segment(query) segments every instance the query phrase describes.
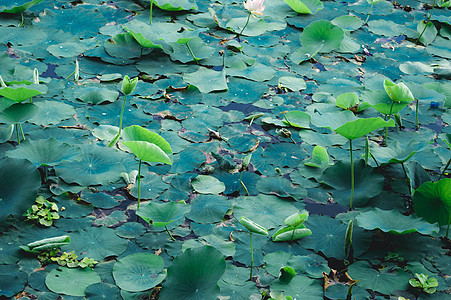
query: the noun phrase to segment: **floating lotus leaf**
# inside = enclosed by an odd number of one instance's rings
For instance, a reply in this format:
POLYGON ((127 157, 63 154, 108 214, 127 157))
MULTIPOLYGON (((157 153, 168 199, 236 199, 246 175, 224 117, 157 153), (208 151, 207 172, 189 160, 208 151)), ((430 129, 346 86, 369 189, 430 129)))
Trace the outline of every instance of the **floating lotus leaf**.
POLYGON ((62 121, 73 117, 76 113, 74 107, 65 103, 60 102, 56 101, 41 101, 34 103, 39 109, 40 113, 35 115, 29 119, 29 122, 42 126, 46 126, 58 124, 62 121))
POLYGON ((366 289, 370 289, 384 294, 390 294, 395 291, 400 290, 405 290, 409 287, 408 282, 410 275, 399 268, 388 268, 377 270, 371 267, 369 263, 365 261, 359 261, 352 264, 348 267, 348 273, 351 278, 359 278, 359 286, 366 289))
POLYGON ((13 150, 7 151, 6 156, 14 158, 25 158, 29 160, 38 167, 42 165, 47 166, 53 166, 65 161, 72 161, 78 157, 81 153, 80 149, 66 143, 59 142, 53 137, 46 140, 38 140, 32 141, 28 139, 23 142, 20 147, 13 150))
POLYGON ((206 45, 199 36, 194 38, 190 39, 185 43, 174 42, 163 46, 164 52, 170 56, 172 60, 176 61, 177 60, 183 63, 205 59, 210 57, 215 51, 215 49, 206 45))
POLYGON ((115 233, 113 229, 109 229, 105 227, 89 227, 81 231, 77 231, 70 234, 71 240, 71 244, 64 248, 65 251, 69 250, 73 251, 81 257, 88 257, 100 261, 109 256, 118 256, 126 250, 128 244, 127 240, 119 238, 115 233))
POLYGON ((419 21, 417 27, 417 31, 421 36, 419 40, 422 43, 426 46, 433 42, 436 37, 438 32, 433 22, 429 22, 419 21))
POLYGON ((281 176, 275 177, 263 177, 257 182, 256 187, 261 193, 267 194, 271 194, 276 195, 283 198, 292 198, 296 200, 299 200, 307 196, 307 192, 304 187, 295 186, 287 179, 281 176))
POLYGON ((153 0, 155 5, 164 10, 171 11, 193 10, 195 10, 198 8, 195 2, 193 3, 188 0, 153 0))
POLYGON ((345 93, 339 95, 336 100, 336 105, 341 108, 345 109, 349 109, 357 105, 359 102, 358 96, 354 93, 345 93))
POLYGON ((25 285, 27 281, 27 274, 19 269, 19 266, 15 264, 11 264, 7 265, 0 265, 0 272, 2 275, 2 279, 0 282, 0 296, 4 296, 8 298, 12 298, 21 291, 23 290, 25 285))
POLYGON ((119 300, 123 299, 120 293, 120 289, 116 286, 111 284, 105 283, 94 283, 96 284, 92 284, 86 288, 85 293, 87 299, 94 299, 98 300, 102 299, 107 295, 110 300, 119 300))
POLYGON ((215 177, 207 175, 198 175, 198 176, 194 178, 191 180, 191 184, 196 192, 197 192, 201 194, 219 194, 225 191, 225 185, 217 179, 215 177))
POLYGON ((284 114, 284 123, 285 123, 291 126, 301 128, 310 128, 310 121, 311 117, 308 113, 300 111, 290 111, 284 114))
POLYGON ((209 93, 213 91, 220 91, 227 90, 228 88, 225 75, 225 71, 220 72, 212 70, 202 67, 200 67, 196 72, 192 73, 184 73, 183 80, 195 86, 203 93, 209 93))
POLYGON ((342 28, 343 30, 352 31, 359 29, 363 24, 363 20, 355 16, 349 15, 343 15, 332 20, 332 23, 342 28))
POLYGON ((0 186, 0 220, 4 220, 9 214, 21 214, 27 210, 35 201, 38 189, 41 183, 40 176, 35 166, 27 160, 22 159, 4 158, 0 161, 0 182, 3 182, 0 186))
POLYGON ((200 237, 199 240, 191 239, 186 241, 182 246, 182 252, 189 248, 194 248, 206 245, 209 245, 219 250, 226 257, 234 255, 236 251, 235 244, 231 241, 227 241, 215 235, 211 234, 212 235, 208 235, 200 237))
POLYGON ((411 158, 414 154, 423 149, 426 145, 425 143, 421 143, 412 139, 407 145, 403 144, 396 140, 389 143, 389 147, 379 147, 371 149, 371 153, 376 159, 380 164, 399 163, 403 163, 411 158))
POLYGON ((397 210, 392 210, 388 211, 377 208, 373 208, 372 210, 361 213, 357 216, 357 224, 364 229, 369 230, 379 229, 385 232, 396 234, 406 234, 414 232, 418 232, 424 235, 429 235, 434 232, 438 232, 439 229, 437 225, 433 225, 423 220, 412 215, 408 216, 401 215, 397 210))
POLYGON ((119 259, 113 268, 113 276, 117 284, 121 289, 132 292, 137 292, 151 289, 163 281, 166 276, 163 259, 159 256, 149 253, 135 253, 137 254, 132 254, 119 259))
MULTIPOLYGON (((286 22, 283 20, 269 16, 264 16, 261 18, 250 18, 248 25, 246 27, 242 33, 242 35, 252 37, 261 35, 268 31, 273 31, 282 30, 286 28, 286 22)), ((229 19, 225 25, 226 29, 230 30, 236 33, 240 33, 244 27, 247 20, 247 16, 245 17, 233 17, 229 19)))
POLYGON ((306 83, 305 82, 302 78, 292 77, 288 77, 284 76, 279 78, 279 86, 282 87, 287 88, 293 91, 297 91, 306 89, 307 87, 306 83))
POLYGON ((344 38, 344 34, 343 30, 339 27, 333 24, 329 21, 321 20, 317 20, 308 25, 301 34, 300 37, 301 43, 303 47, 310 47, 313 45, 318 45, 322 47, 317 51, 321 53, 330 52, 339 47, 341 42, 344 38))
POLYGON ((10 106, 4 110, 0 112, 0 122, 10 123, 20 123, 25 121, 29 119, 38 113, 39 109, 37 106, 31 103, 26 103, 22 104, 18 103, 10 106))
POLYGON ((191 211, 185 216, 188 218, 198 223, 211 223, 220 222, 224 217, 226 213, 231 207, 231 202, 224 197, 216 195, 200 195, 192 200, 191 205, 191 211))
POLYGON ((74 93, 74 97, 86 103, 93 104, 100 104, 106 102, 115 102, 119 96, 119 92, 111 90, 107 88, 103 88, 102 86, 84 86, 84 87, 76 89, 74 93))
POLYGON ((417 215, 426 219, 427 221, 432 223, 437 222, 441 225, 449 224, 451 213, 451 178, 444 178, 437 182, 425 182, 416 190, 413 196, 414 209, 417 215))
POLYGON ((123 136, 124 142, 122 143, 126 146, 141 160, 149 162, 159 162, 168 164, 172 164, 171 158, 172 156, 172 151, 169 143, 156 133, 137 125, 133 125, 123 129, 123 136))
POLYGON ((30 0, 32 1, 26 0, 14 0, 16 1, 11 1, 6 5, 0 5, 0 12, 7 13, 21 13, 23 12, 32 6, 40 3, 43 0, 30 0))
POLYGON ((13 133, 14 129, 14 124, 10 124, 8 127, 4 128, 0 128, 0 144, 5 142, 9 140, 11 137, 13 133))
POLYGON ((286 284, 276 280, 272 282, 270 287, 272 291, 283 292, 285 295, 290 296, 294 299, 300 299, 313 300, 321 299, 323 296, 323 289, 321 285, 314 279, 309 278, 304 276, 295 276, 290 283, 286 284))
POLYGON ((284 0, 292 9, 298 13, 307 14, 313 14, 320 10, 324 7, 321 1, 317 0, 284 0))
MULTIPOLYGON (((378 195, 382 192, 384 184, 384 176, 378 172, 378 170, 369 166, 365 166, 364 160, 359 160, 354 163, 355 180, 353 205, 357 207, 362 207, 367 203, 369 199, 378 195)), ((350 162, 337 161, 337 163, 325 170, 321 178, 322 182, 334 188, 332 192, 335 201, 344 206, 349 206, 351 190, 350 162)))
POLYGON ((125 170, 120 162, 122 155, 117 151, 111 148, 92 145, 80 147, 83 153, 80 160, 72 162, 63 162, 55 167, 56 172, 66 183, 76 183, 85 186, 102 184, 106 184, 114 181, 120 179, 120 173, 125 170))
POLYGON ((90 268, 73 268, 61 267, 50 272, 45 279, 45 283, 48 288, 55 293, 66 294, 64 295, 84 297, 85 295, 85 289, 92 284, 99 283, 101 282, 100 276, 94 271, 90 268))
POLYGON ((32 84, 30 85, 16 85, 4 87, 0 87, 0 96, 10 99, 18 103, 29 99, 35 96, 43 94, 47 92, 47 87, 44 85, 32 84))
POLYGON ((185 300, 204 299, 212 299, 216 298, 220 291, 219 287, 217 283, 224 273, 226 268, 226 263, 223 256, 220 251, 210 246, 205 246, 197 248, 188 249, 182 254, 176 257, 168 269, 168 275, 159 296, 160 300, 187 299, 185 300))
POLYGON ((172 223, 172 222, 181 218, 190 211, 190 206, 186 204, 173 201, 171 202, 160 203, 154 202, 150 202, 142 205, 136 213, 138 215, 156 227, 163 227, 168 225, 172 223))

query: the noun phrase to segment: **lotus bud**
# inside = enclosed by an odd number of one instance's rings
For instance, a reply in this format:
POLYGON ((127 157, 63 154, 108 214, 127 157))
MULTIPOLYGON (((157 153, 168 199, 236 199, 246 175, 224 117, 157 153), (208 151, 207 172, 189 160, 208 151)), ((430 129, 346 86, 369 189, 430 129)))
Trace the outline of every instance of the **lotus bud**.
POLYGON ((33 80, 34 84, 39 84, 39 72, 37 68, 35 68, 33 72, 33 80))
POLYGON ((131 82, 127 74, 125 76, 122 83, 122 87, 121 89, 123 94, 128 95, 133 92, 138 82, 138 77, 134 78, 131 82))

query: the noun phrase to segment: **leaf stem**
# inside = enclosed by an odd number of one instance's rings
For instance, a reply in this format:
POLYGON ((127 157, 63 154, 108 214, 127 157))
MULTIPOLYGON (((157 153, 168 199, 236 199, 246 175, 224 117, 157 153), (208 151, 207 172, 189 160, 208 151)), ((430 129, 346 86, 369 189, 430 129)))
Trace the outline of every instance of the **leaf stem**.
POLYGON ((124 113, 127 96, 127 94, 125 94, 124 97, 124 101, 122 107, 120 119, 119 129, 118 133, 108 145, 108 147, 112 147, 117 141, 120 138, 121 134, 122 127, 123 121, 123 115, 124 113))
POLYGON ((438 179, 439 180, 441 179, 444 173, 445 173, 451 162, 451 159, 449 159, 444 169, 441 173, 438 179))
POLYGON ((22 140, 24 141, 25 139, 24 133, 22 128, 21 123, 18 123, 20 131, 22 136, 22 140))
POLYGON ((187 44, 186 42, 186 45, 190 53, 197 65, 199 65, 199 63, 196 57, 195 57, 193 52, 192 51, 192 50, 189 45, 189 41, 187 44))
POLYGON ((141 176, 141 167, 142 161, 140 158, 139 160, 138 177, 137 176, 138 192, 138 204, 137 208, 139 211, 140 201, 140 196, 141 188, 140 190, 141 176))
POLYGON ((354 168, 353 155, 352 144, 352 140, 348 140, 350 141, 350 149, 351 167, 351 194, 350 205, 350 209, 352 209, 353 200, 354 192, 354 168))
POLYGON ((418 115, 419 105, 419 99, 417 99, 416 106, 416 125, 418 131, 419 128, 419 119, 418 115))
POLYGON ((253 267, 254 263, 253 256, 253 251, 252 238, 252 234, 253 233, 249 232, 250 237, 250 241, 251 257, 251 265, 250 276, 250 280, 252 280, 253 274, 253 267))
POLYGON ((403 162, 401 164, 406 178, 407 180, 409 191, 411 190, 411 181, 407 173, 403 162))
POLYGON ((153 0, 150 0, 150 8, 149 13, 150 11, 150 15, 149 19, 151 25, 152 23, 152 16, 153 4, 153 0))
POLYGON ((166 231, 172 240, 175 241, 176 240, 172 235, 168 229, 166 225, 165 227, 166 231))
POLYGON ((247 26, 249 22, 251 15, 251 13, 249 13, 246 23, 241 31, 237 36, 238 42, 240 42, 240 38, 239 38, 241 34, 242 34, 244 30, 247 26))
POLYGON ((18 123, 15 123, 15 127, 17 139, 19 145, 20 145, 20 141, 19 130, 18 123))
POLYGON ((446 234, 446 238, 448 238, 450 224, 451 222, 451 213, 450 213, 447 227, 446 234))
POLYGON ((371 6, 368 12, 367 17, 363 24, 364 26, 366 24, 371 14, 374 4, 375 3, 371 4, 371 6))

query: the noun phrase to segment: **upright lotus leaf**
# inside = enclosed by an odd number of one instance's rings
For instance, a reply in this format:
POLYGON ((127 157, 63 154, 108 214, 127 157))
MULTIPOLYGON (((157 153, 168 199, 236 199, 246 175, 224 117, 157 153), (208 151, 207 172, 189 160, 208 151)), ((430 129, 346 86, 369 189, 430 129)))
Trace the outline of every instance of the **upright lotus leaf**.
POLYGON ((322 9, 324 6, 321 1, 317 0, 284 0, 292 9, 298 13, 305 14, 313 14, 322 9))
POLYGON ((17 0, 13 1, 8 1, 7 5, 6 5, 2 3, 4 5, 0 5, 0 12, 5 13, 10 13, 14 14, 17 13, 21 13, 23 12, 32 6, 40 3, 43 0, 33 0, 29 1, 25 0, 17 0))
POLYGON ((49 290, 53 291, 51 292, 72 296, 85 297, 85 289, 92 284, 101 282, 101 278, 95 271, 90 268, 77 268, 59 267, 61 268, 55 269, 48 274, 45 280, 45 284, 49 290))
POLYGON ((408 103, 413 102, 414 98, 410 90, 403 82, 396 84, 386 79, 385 78, 384 84, 384 88, 389 97, 391 98, 393 102, 402 103, 408 103))
POLYGON ((156 133, 137 125, 133 125, 123 129, 123 144, 126 146, 141 160, 149 162, 159 162, 168 164, 172 164, 172 151, 170 146, 168 142, 156 133))
POLYGON ((332 112, 328 112, 321 114, 314 114, 311 120, 312 124, 318 127, 326 127, 334 130, 349 122, 354 121, 358 119, 353 112, 347 110, 345 111, 332 112))
POLYGON ((28 139, 23 142, 21 146, 6 152, 6 156, 14 158, 25 158, 31 161, 36 166, 52 166, 60 164, 63 161, 72 161, 78 157, 81 153, 80 148, 61 142, 52 137, 45 140, 36 140, 32 141, 28 139))
POLYGON ((408 216, 404 216, 396 210, 382 210, 378 208, 373 208, 373 209, 359 214, 356 219, 359 226, 367 230, 381 229, 381 231, 399 235, 412 233, 413 232, 418 232, 424 235, 429 235, 440 230, 437 224, 431 224, 425 221, 424 219, 416 217, 412 215, 408 216))
POLYGON ((310 123, 311 117, 308 113, 301 111, 291 111, 284 113, 284 118, 283 122, 288 125, 291 126, 299 128, 310 128, 310 123))
POLYGON ((391 118, 388 122, 379 117, 375 118, 367 118, 365 119, 361 118, 354 121, 349 122, 337 128, 333 129, 334 131, 350 140, 353 140, 361 137, 375 130, 385 127, 395 127, 395 122, 391 118))
POLYGON ((17 103, 10 106, 4 110, 0 112, 0 122, 9 123, 7 124, 16 123, 20 123, 25 121, 31 118, 37 114, 39 110, 37 106, 32 103, 27 103, 23 104, 17 103))
POLYGON ((47 92, 47 88, 45 85, 33 84, 27 85, 21 84, 19 85, 14 85, 0 88, 0 96, 10 99, 18 103, 22 102, 31 98, 38 95, 43 94, 47 92))
POLYGON ((175 258, 171 265, 168 268, 167 275, 167 279, 163 284, 159 299, 164 300, 182 299, 187 300, 216 299, 220 291, 218 283, 225 271, 226 267, 226 263, 222 254, 220 251, 210 246, 204 246, 198 248, 188 249, 183 253, 175 258))
POLYGON ((239 221, 249 232, 258 234, 263 235, 268 235, 268 231, 262 226, 245 217, 241 217, 239 221))
POLYGON ((362 96, 363 100, 380 113, 384 115, 389 115, 390 113, 394 114, 398 113, 410 103, 408 102, 393 102, 386 92, 379 90, 372 90, 368 91, 364 91, 361 96, 362 96))
POLYGON ((10 124, 8 127, 4 128, 0 128, 0 144, 5 142, 9 140, 11 137, 13 133, 14 129, 14 124, 10 124))
POLYGON ((331 52, 339 47, 344 37, 344 32, 339 26, 333 25, 330 21, 322 20, 316 20, 309 24, 300 35, 300 40, 303 47, 311 47, 311 45, 318 45, 322 47, 317 51, 321 53, 331 52))
MULTIPOLYGON (((384 176, 378 172, 378 170, 369 166, 365 166, 364 160, 358 160, 354 165, 355 180, 354 191, 354 202, 355 206, 360 207, 364 206, 368 201, 369 199, 378 195, 382 192, 384 184, 384 176)), ((349 162, 339 161, 325 170, 321 178, 321 182, 326 184, 334 188, 331 192, 335 201, 344 206, 348 206, 350 201, 349 196, 351 193, 350 166, 349 162)))
POLYGON ((280 269, 279 281, 284 284, 289 284, 296 274, 295 270, 291 267, 290 266, 286 266, 280 269))
POLYGON ((92 85, 80 87, 74 91, 74 97, 80 100, 85 103, 94 104, 99 104, 107 102, 115 102, 119 95, 118 91, 108 89, 99 85, 92 85))
POLYGON ((451 178, 444 178, 436 182, 425 182, 414 192, 413 199, 415 213, 419 216, 424 218, 429 222, 433 223, 437 222, 441 225, 446 225, 450 223, 451 217, 451 178))
POLYGON ((34 165, 27 160, 22 159, 4 158, 0 160, 0 221, 3 221, 9 214, 22 214, 34 203, 37 193, 37 189, 41 186, 41 181, 39 173, 34 165))
POLYGON ((195 191, 201 194, 219 194, 225 191, 225 184, 214 177, 209 175, 198 175, 198 176, 194 178, 191 180, 191 184, 195 191))
POLYGON ((428 144, 412 140, 407 144, 402 144, 398 140, 392 141, 388 147, 376 147, 371 149, 371 153, 376 159, 380 164, 399 163, 403 163, 412 157, 416 153, 424 148, 428 144))
POLYGON ((324 168, 329 166, 329 156, 326 149, 323 147, 319 145, 317 145, 313 150, 312 155, 311 157, 303 161, 306 166, 317 168, 324 168))
POLYGON ((300 225, 305 221, 307 220, 309 215, 308 211, 305 211, 305 210, 301 213, 296 213, 287 217, 284 221, 288 226, 292 226, 295 227, 300 225))
POLYGON ((286 241, 291 242, 302 238, 308 236, 312 234, 311 230, 305 227, 305 225, 301 224, 295 227, 291 226, 287 226, 280 229, 272 236, 272 240, 275 242, 282 242, 286 241))
POLYGON ((118 260, 113 267, 113 276, 116 283, 121 289, 131 292, 138 292, 151 289, 163 281, 166 276, 163 259, 159 256, 149 253, 136 253, 124 257, 118 260))
POLYGON ((196 72, 192 73, 185 73, 183 76, 183 80, 195 86, 203 93, 209 93, 213 91, 221 91, 228 90, 225 74, 225 70, 220 72, 209 69, 202 67, 200 67, 196 72))
POLYGON ((181 218, 190 211, 191 206, 184 203, 172 201, 162 203, 152 202, 146 203, 135 213, 151 224, 156 227, 164 227, 181 218))
POLYGON ((337 107, 339 107, 348 110, 358 105, 359 101, 358 96, 354 93, 351 92, 347 93, 341 94, 337 97, 336 102, 337 107))

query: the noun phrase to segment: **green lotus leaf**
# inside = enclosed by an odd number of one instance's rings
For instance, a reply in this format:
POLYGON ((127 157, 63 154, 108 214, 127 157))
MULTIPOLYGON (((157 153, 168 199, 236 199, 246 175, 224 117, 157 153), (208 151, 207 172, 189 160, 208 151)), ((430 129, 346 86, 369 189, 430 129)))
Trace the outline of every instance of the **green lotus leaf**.
POLYGON ((105 52, 109 54, 110 56, 125 60, 129 60, 140 57, 141 55, 145 55, 150 53, 151 49, 142 49, 142 46, 137 41, 131 33, 122 33, 116 35, 110 39, 104 42, 104 46, 105 52))
POLYGON ((94 271, 90 268, 73 268, 61 267, 50 272, 45 279, 45 283, 49 290, 55 293, 63 294, 71 296, 85 297, 85 289, 92 284, 98 283, 102 282, 100 276, 94 271))
POLYGON ((9 214, 21 214, 27 210, 35 201, 38 189, 41 183, 40 175, 35 166, 27 160, 8 158, 4 158, 0 160, 0 182, 3 182, 0 186, 0 221, 3 221, 9 214))
POLYGON ((203 224, 208 223, 213 223, 222 221, 227 211, 231 208, 232 204, 227 198, 217 195, 199 195, 192 200, 191 205, 191 211, 185 216, 188 218, 194 221, 194 222, 203 224))
POLYGON ((393 83, 386 79, 385 78, 384 84, 384 88, 386 92, 393 102, 404 103, 409 103, 413 101, 414 99, 412 93, 408 87, 402 82, 397 84, 393 83))
POLYGON ((156 227, 163 227, 168 225, 174 221, 181 218, 190 211, 190 206, 186 204, 181 203, 172 201, 172 202, 159 203, 155 202, 150 202, 142 205, 136 214, 156 227))
POLYGON ((305 14, 313 14, 322 9, 324 6, 321 1, 317 0, 284 0, 292 9, 298 13, 305 14))
POLYGON ((170 11, 194 10, 197 10, 197 6, 195 2, 193 3, 192 3, 188 0, 153 0, 155 5, 157 5, 160 9, 170 11))
POLYGON ((120 179, 120 173, 125 170, 120 162, 123 156, 117 151, 107 147, 102 147, 94 145, 80 146, 83 153, 79 161, 69 162, 64 161, 55 167, 56 174, 68 183, 76 183, 85 186, 102 184, 106 184, 120 179))
POLYGON ((172 156, 172 151, 170 146, 168 142, 156 133, 137 125, 133 125, 128 127, 124 128, 123 133, 123 137, 124 141, 122 143, 126 146, 141 160, 149 162, 159 162, 167 164, 172 164, 171 158, 172 156))
POLYGON ((333 24, 338 26, 347 31, 353 31, 358 29, 364 24, 363 20, 355 16, 349 15, 344 15, 334 18, 332 21, 333 24))
POLYGON ((279 87, 282 87, 290 89, 292 91, 296 91, 303 90, 307 88, 307 86, 305 82, 302 78, 284 76, 279 78, 279 87))
POLYGON ((359 101, 358 97, 355 93, 349 92, 351 93, 347 93, 341 94, 337 97, 336 102, 337 107, 339 107, 345 109, 349 109, 357 105, 358 105, 359 101))
POLYGON ((408 216, 404 216, 396 210, 392 210, 388 211, 377 208, 373 208, 373 209, 359 214, 356 219, 359 226, 367 230, 381 229, 381 231, 396 234, 406 234, 414 232, 418 232, 424 235, 428 235, 439 231, 439 226, 431 224, 422 219, 412 215, 408 216))
POLYGON ((0 12, 5 13, 13 13, 13 14, 17 13, 21 13, 23 12, 32 6, 40 3, 43 0, 30 0, 32 1, 26 0, 17 0, 15 1, 9 1, 8 5, 0 5, 0 12))
POLYGON ((163 259, 159 256, 149 253, 136 253, 123 257, 117 261, 113 268, 113 276, 119 288, 131 292, 137 292, 147 290, 153 288, 164 280, 166 276, 163 259))
POLYGON ((59 142, 53 137, 46 140, 38 140, 32 141, 28 139, 23 142, 20 147, 6 152, 6 156, 14 158, 25 158, 29 160, 37 166, 52 166, 57 165, 63 161, 73 161, 81 154, 81 150, 66 143, 59 142))
POLYGON ((408 106, 409 102, 393 102, 386 92, 377 90, 375 91, 365 91, 362 93, 362 97, 365 102, 382 114, 386 115, 399 113, 402 109, 408 106))
POLYGON ((390 143, 388 147, 377 147, 371 149, 371 153, 376 159, 380 164, 399 163, 403 163, 410 159, 414 154, 420 151, 425 148, 427 144, 418 142, 419 141, 412 140, 407 144, 402 144, 396 140, 390 143))
POLYGON ((285 224, 290 225, 288 226, 296 227, 300 225, 305 221, 307 220, 309 215, 308 211, 304 210, 301 213, 297 212, 296 213, 289 216, 284 220, 285 224))
POLYGON ((190 239, 183 243, 182 248, 182 252, 189 248, 195 248, 206 245, 209 245, 219 250, 226 257, 233 256, 236 252, 235 244, 231 241, 227 241, 213 234, 200 237, 198 240, 194 239, 190 239))
POLYGON ((309 278, 304 276, 295 276, 288 284, 275 280, 272 282, 270 287, 271 291, 282 292, 284 293, 284 295, 292 297, 292 299, 300 299, 313 300, 321 299, 323 296, 323 289, 319 283, 314 279, 309 278))
POLYGON ((225 185, 216 178, 212 176, 206 175, 198 175, 198 176, 194 178, 191 180, 191 184, 195 191, 201 194, 219 194, 225 191, 225 185))
POLYGON ((283 198, 292 198, 298 200, 307 197, 307 192, 305 188, 299 186, 295 186, 287 179, 281 176, 275 177, 264 177, 260 178, 255 187, 262 193, 267 194, 271 194, 276 195, 283 198))
POLYGON ((385 127, 395 127, 395 123, 393 119, 388 120, 390 121, 384 121, 382 118, 378 117, 376 118, 372 118, 360 119, 353 121, 347 123, 339 127, 334 129, 334 131, 343 136, 351 140, 362 137, 371 132, 378 129, 385 127))
POLYGON ((359 278, 359 286, 365 289, 369 289, 385 294, 390 294, 394 291, 401 290, 406 290, 409 286, 408 282, 410 275, 406 272, 399 268, 391 269, 393 268, 388 268, 382 269, 378 271, 371 267, 369 263, 365 261, 359 261, 352 264, 348 267, 348 273, 351 278, 359 278))
POLYGON ((296 227, 289 226, 279 229, 272 237, 273 242, 291 241, 289 242, 294 241, 310 235, 312 234, 311 230, 307 228, 303 225, 301 224, 296 227))
POLYGON ((10 99, 18 103, 22 102, 38 95, 44 94, 47 92, 47 88, 45 85, 31 84, 29 85, 16 85, 4 87, 0 87, 0 96, 10 99))
POLYGON ((9 123, 7 124, 16 123, 20 123, 25 121, 29 119, 38 113, 39 109, 37 106, 31 103, 17 103, 10 106, 4 110, 0 112, 0 122, 9 123))
MULTIPOLYGON (((287 25, 285 21, 278 18, 272 17, 266 15, 260 18, 250 18, 248 24, 242 33, 243 36, 247 36, 252 37, 261 35, 268 31, 276 31, 285 29, 287 25)), ((247 21, 247 17, 239 17, 231 16, 226 23, 224 28, 225 28, 236 33, 240 33, 244 27, 247 21)))
POLYGON ((208 58, 215 52, 215 49, 206 45, 201 38, 196 36, 185 43, 181 43, 177 42, 166 44, 168 45, 163 45, 163 51, 170 56, 172 60, 177 61, 177 60, 183 63, 187 63, 192 61, 196 61, 208 58))
POLYGON ((74 97, 86 103, 93 104, 99 104, 107 102, 115 102, 119 96, 119 92, 106 88, 96 85, 94 86, 85 86, 81 88, 76 89, 74 93, 74 97))
MULTIPOLYGON (((384 176, 378 172, 378 170, 369 166, 365 166, 364 160, 354 161, 354 166, 355 180, 353 205, 356 207, 362 207, 367 203, 369 199, 378 195, 382 192, 384 184, 384 176)), ((321 178, 321 182, 333 187, 336 190, 331 191, 335 201, 344 206, 349 206, 351 190, 350 162, 338 161, 336 164, 326 169, 321 178)))
MULTIPOLYGON (((115 285, 107 283, 96 283, 92 284, 86 288, 85 293, 87 299, 92 299, 99 300, 103 298, 104 298, 106 294, 110 300, 119 300, 123 299, 120 293, 120 289, 115 285)), ((98 266, 97 264, 96 267, 98 266)))
POLYGON ((14 129, 14 124, 10 124, 8 127, 4 128, 0 128, 0 144, 5 142, 9 140, 11 137, 13 133, 14 129))
POLYGON ((280 268, 284 266, 289 266, 293 268, 297 274, 305 274, 311 278, 323 278, 322 272, 328 273, 330 270, 325 259, 318 255, 314 254, 303 256, 290 254, 280 250, 278 251, 272 252, 265 255, 264 260, 266 264, 265 268, 267 272, 274 276, 278 276, 280 268))
POLYGON ((220 72, 212 70, 202 67, 200 67, 196 72, 192 73, 184 73, 183 80, 195 86, 203 93, 209 93, 213 91, 220 91, 227 90, 228 88, 225 75, 225 71, 220 72))
POLYGON ((316 145, 313 150, 312 155, 309 159, 304 160, 304 163, 306 166, 318 168, 324 168, 329 166, 329 156, 326 149, 320 145, 316 145))
POLYGON ((299 128, 310 128, 310 123, 311 117, 308 113, 300 111, 290 111, 286 113, 284 113, 284 118, 283 122, 291 126, 299 128))
POLYGON ((300 40, 303 47, 311 47, 311 45, 319 45, 322 47, 317 51, 321 53, 330 52, 333 50, 338 48, 340 44, 344 37, 344 33, 342 29, 338 26, 334 25, 329 21, 323 20, 316 20, 309 24, 300 35, 300 40))
POLYGON ((444 178, 437 182, 424 182, 419 188, 415 190, 413 197, 414 209, 416 214, 421 217, 432 223, 438 222, 441 225, 449 224, 451 217, 451 178, 444 178))
POLYGON ((39 109, 40 113, 35 115, 28 121, 37 125, 46 126, 58 124, 63 120, 69 119, 73 117, 76 113, 74 107, 65 103, 60 102, 56 101, 47 101, 43 100, 45 101, 41 101, 34 103, 39 109))
POLYGON ((241 217, 239 220, 239 221, 249 232, 258 234, 263 235, 268 235, 268 231, 262 226, 245 217, 241 217))
POLYGON ((201 299, 215 299, 219 294, 220 290, 217 284, 224 273, 226 268, 226 263, 222 254, 220 251, 210 246, 204 246, 198 248, 188 249, 182 254, 176 257, 168 269, 167 274, 167 278, 159 295, 159 299, 163 300, 184 299, 188 300, 201 299))
POLYGON ((83 43, 78 42, 80 41, 67 41, 69 42, 65 42, 48 46, 46 50, 52 55, 58 58, 62 58, 75 57, 82 54, 83 53, 87 50, 91 48, 90 45, 83 43))
POLYGON ((426 46, 433 42, 436 37, 438 32, 435 26, 432 22, 428 22, 420 21, 422 22, 418 22, 417 28, 417 32, 422 35, 421 36, 419 40, 422 44, 426 46))
POLYGON ((2 275, 2 280, 0 280, 0 296, 4 296, 8 298, 14 298, 14 294, 15 295, 23 291, 27 281, 27 274, 19 269, 19 265, 13 264, 6 265, 0 265, 0 272, 2 275))
POLYGON ((109 256, 118 256, 126 250, 128 244, 127 240, 119 238, 113 231, 115 230, 104 227, 89 227, 82 230, 71 233, 71 244, 64 247, 64 251, 70 250, 75 252, 80 258, 87 257, 100 261, 109 256))

